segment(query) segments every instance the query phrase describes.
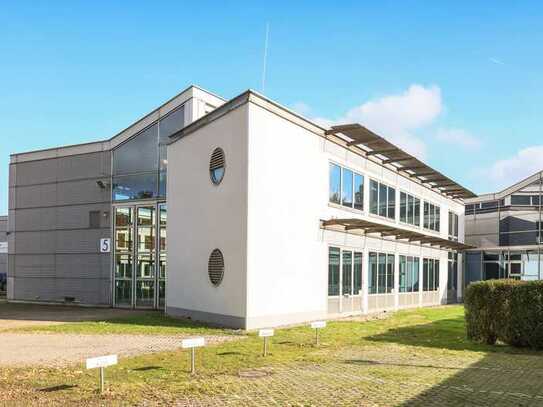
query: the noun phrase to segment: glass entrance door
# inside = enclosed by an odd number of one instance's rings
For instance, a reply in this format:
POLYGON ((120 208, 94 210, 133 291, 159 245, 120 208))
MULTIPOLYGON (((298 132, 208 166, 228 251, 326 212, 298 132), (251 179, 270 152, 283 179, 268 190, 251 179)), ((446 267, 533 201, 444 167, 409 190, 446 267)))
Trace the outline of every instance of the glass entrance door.
POLYGON ((114 296, 114 305, 120 307, 145 308, 164 308, 165 304, 166 260, 166 229, 167 213, 165 204, 147 204, 141 205, 115 208, 115 216, 114 275, 115 279, 114 296))

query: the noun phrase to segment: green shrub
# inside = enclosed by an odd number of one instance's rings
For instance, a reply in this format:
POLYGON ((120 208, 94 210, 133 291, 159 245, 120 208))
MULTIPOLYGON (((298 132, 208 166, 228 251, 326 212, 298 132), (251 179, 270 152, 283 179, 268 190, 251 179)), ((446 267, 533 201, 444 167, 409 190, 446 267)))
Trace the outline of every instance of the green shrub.
POLYGON ((469 339, 493 345, 498 340, 511 345, 521 347, 529 347, 537 349, 543 349, 543 281, 524 282, 513 280, 489 280, 471 284, 467 287, 465 295, 465 314, 467 334, 469 339))

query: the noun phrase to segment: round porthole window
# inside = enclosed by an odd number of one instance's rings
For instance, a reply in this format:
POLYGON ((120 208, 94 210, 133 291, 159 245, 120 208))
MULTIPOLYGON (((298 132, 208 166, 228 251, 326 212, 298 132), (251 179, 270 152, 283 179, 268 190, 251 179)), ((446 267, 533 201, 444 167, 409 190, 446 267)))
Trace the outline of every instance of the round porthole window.
POLYGON ((213 152, 211 156, 210 165, 210 175, 212 182, 216 185, 220 184, 224 176, 225 170, 225 156, 224 151, 220 148, 216 148, 213 152))
POLYGON ((222 281, 224 274, 224 260, 222 252, 218 249, 214 249, 211 254, 209 258, 208 265, 208 275, 211 282, 214 286, 218 286, 222 281))

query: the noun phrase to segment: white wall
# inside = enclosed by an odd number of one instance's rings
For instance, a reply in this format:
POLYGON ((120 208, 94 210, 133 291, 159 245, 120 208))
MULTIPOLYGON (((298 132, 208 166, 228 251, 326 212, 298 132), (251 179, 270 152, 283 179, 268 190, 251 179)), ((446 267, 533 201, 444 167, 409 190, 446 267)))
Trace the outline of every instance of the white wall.
MULTIPOLYGON (((359 238, 343 233, 335 234, 319 230, 319 220, 334 218, 361 218, 414 230, 448 239, 448 210, 452 210, 462 218, 464 210, 462 205, 375 163, 351 152, 256 105, 250 104, 249 111, 248 261, 248 326, 252 328, 302 321, 325 316, 327 311, 327 258, 329 245, 358 249, 364 252, 363 275, 364 285, 367 285, 367 253, 373 250, 394 253, 397 261, 400 254, 420 256, 427 258, 440 259, 440 288, 437 295, 425 295, 424 298, 434 298, 436 303, 445 302, 447 290, 447 251, 420 245, 377 238, 359 238), (330 160, 358 172, 365 176, 364 211, 351 210, 328 203, 330 160), (440 206, 440 233, 399 223, 399 194, 401 190, 421 198, 421 204, 425 200, 440 206), (396 220, 391 221, 369 213, 369 178, 384 182, 396 189, 396 220)), ((462 240, 463 228, 459 232, 462 240)))
POLYGON ((228 323, 224 316, 244 318, 246 311, 246 287, 245 280, 247 197, 247 107, 243 106, 188 135, 168 147, 168 254, 167 313, 183 315, 180 310, 198 311, 192 314, 195 318, 228 323), (210 252, 217 247, 223 252, 225 263, 225 272, 223 281, 217 288, 209 282, 207 266, 210 252), (226 171, 222 182, 218 186, 211 183, 209 171, 210 156, 216 147, 224 149, 226 160, 226 171))
POLYGON ((248 327, 253 328, 261 326, 291 323, 324 316, 326 312, 327 275, 325 271, 327 255, 322 242, 319 220, 322 213, 323 202, 327 202, 327 188, 322 187, 323 183, 327 184, 328 164, 323 158, 323 139, 308 131, 254 104, 250 104, 249 109, 248 256, 247 270, 248 300, 248 327))

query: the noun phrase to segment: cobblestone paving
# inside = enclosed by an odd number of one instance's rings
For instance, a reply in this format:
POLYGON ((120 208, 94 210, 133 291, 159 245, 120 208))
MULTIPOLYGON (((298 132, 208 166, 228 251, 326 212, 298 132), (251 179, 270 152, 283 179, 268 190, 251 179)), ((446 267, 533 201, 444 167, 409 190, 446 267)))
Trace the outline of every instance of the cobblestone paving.
MULTIPOLYGON (((471 358, 448 352, 433 358, 424 358, 419 353, 393 348, 385 353, 381 351, 351 351, 338 355, 338 361, 321 364, 299 363, 260 369, 270 374, 263 377, 251 379, 233 376, 218 376, 205 383, 206 388, 213 388, 214 395, 180 400, 177 406, 441 406, 543 406, 543 357, 531 355, 483 354, 471 358)), ((205 384, 196 380, 196 386, 205 384)))

